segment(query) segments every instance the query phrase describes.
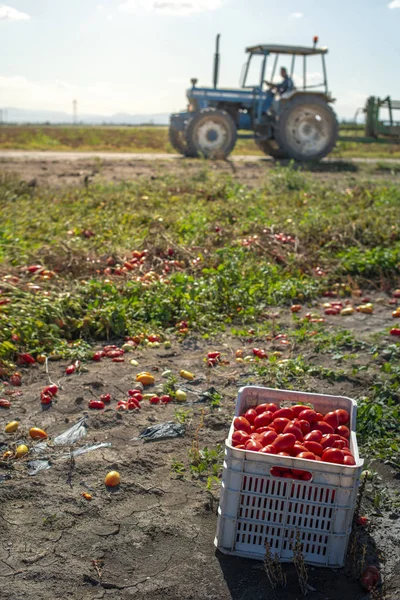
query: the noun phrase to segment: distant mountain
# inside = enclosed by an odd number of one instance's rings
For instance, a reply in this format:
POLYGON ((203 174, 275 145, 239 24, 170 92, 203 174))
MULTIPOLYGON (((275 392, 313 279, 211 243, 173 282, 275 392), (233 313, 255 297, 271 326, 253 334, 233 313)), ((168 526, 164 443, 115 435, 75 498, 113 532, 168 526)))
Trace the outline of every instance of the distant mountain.
MULTIPOLYGON (((97 125, 105 124, 112 125, 139 125, 143 124, 166 125, 169 121, 169 114, 138 114, 119 113, 112 115, 104 115, 82 114, 78 114, 78 124, 97 125)), ((36 110, 27 110, 10 107, 3 110, 3 122, 20 124, 24 123, 41 124, 47 123, 52 124, 73 124, 73 119, 72 115, 67 113, 54 111, 36 110)))

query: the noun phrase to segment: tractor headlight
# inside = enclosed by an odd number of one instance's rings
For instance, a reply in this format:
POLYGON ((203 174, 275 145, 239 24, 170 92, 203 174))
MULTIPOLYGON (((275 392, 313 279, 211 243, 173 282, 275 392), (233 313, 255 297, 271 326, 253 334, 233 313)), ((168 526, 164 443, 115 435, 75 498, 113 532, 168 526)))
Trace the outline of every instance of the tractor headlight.
POLYGON ((195 108, 194 105, 190 103, 188 106, 188 112, 195 112, 195 108))

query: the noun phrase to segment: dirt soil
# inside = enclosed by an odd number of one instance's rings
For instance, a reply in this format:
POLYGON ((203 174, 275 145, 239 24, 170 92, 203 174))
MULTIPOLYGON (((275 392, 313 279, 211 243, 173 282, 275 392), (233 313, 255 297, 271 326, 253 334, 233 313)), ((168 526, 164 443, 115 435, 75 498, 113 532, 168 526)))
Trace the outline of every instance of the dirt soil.
MULTIPOLYGON (((86 184, 94 182, 117 182, 131 180, 141 177, 159 178, 166 175, 192 176, 201 172, 205 167, 204 161, 179 158, 168 160, 157 158, 124 160, 99 158, 95 159, 77 158, 77 153, 64 154, 66 160, 55 160, 49 155, 36 153, 36 158, 19 158, 7 157, 3 152, 0 157, 0 172, 17 175, 32 186, 43 185, 58 186, 86 184)), ((393 171, 381 168, 373 162, 364 164, 350 161, 332 159, 322 163, 305 167, 317 180, 330 181, 344 188, 367 181, 392 181, 398 183, 400 176, 398 165, 393 164, 393 171)), ((211 168, 219 173, 228 173, 236 180, 252 187, 261 184, 277 163, 269 159, 253 161, 244 159, 240 161, 219 161, 207 164, 207 168, 211 168)), ((287 161, 282 161, 278 164, 285 165, 287 161)))
MULTIPOLYGON (((27 475, 28 458, 0 464, 0 518, 2 525, 0 552, 0 578, 4 600, 68 598, 83 599, 107 598, 116 600, 133 597, 142 600, 262 600, 269 598, 293 600, 301 596, 293 566, 287 565, 288 586, 272 595, 262 563, 223 555, 213 545, 216 526, 220 486, 212 484, 207 490, 206 478, 193 477, 190 472, 188 455, 204 412, 204 426, 198 430, 199 447, 213 447, 224 442, 234 410, 237 388, 244 384, 258 383, 246 365, 236 364, 234 357, 235 348, 246 347, 248 352, 254 343, 224 334, 214 344, 193 336, 182 342, 174 341, 171 349, 146 349, 134 355, 140 366, 108 361, 88 364, 86 373, 65 376, 65 362, 49 362, 51 380, 60 384, 61 389, 51 408, 43 412, 39 399, 40 390, 49 382, 43 365, 24 370, 21 394, 12 399, 12 418, 21 419, 21 430, 11 436, 0 433, 0 450, 25 439, 24 433, 31 426, 43 427, 52 439, 87 414, 87 437, 73 445, 75 449, 92 443, 108 442, 112 445, 71 459, 68 448, 49 449, 43 458, 49 458, 51 468, 33 476, 27 475), (141 412, 116 412, 115 401, 127 397, 137 371, 148 370, 155 375, 157 385, 163 381, 161 374, 167 368, 177 374, 182 367, 196 373, 195 382, 183 382, 188 394, 188 403, 153 406, 144 401, 141 412), (149 425, 175 420, 177 408, 187 413, 185 437, 146 443, 136 438, 149 425), (230 364, 210 371, 205 368, 203 360, 210 348, 221 350, 230 364), (87 401, 107 392, 112 393, 112 404, 103 412, 87 411, 87 401), (213 386, 224 396, 220 407, 212 409, 208 403, 199 402, 199 394, 213 386), (122 483, 111 492, 104 485, 105 474, 114 468, 121 473, 122 483), (182 462, 185 469, 181 475, 172 470, 173 461, 182 462), (81 492, 89 492, 94 499, 86 501, 81 492)), ((400 515, 392 510, 376 511, 373 493, 367 489, 362 513, 370 515, 371 524, 359 534, 358 543, 366 544, 367 562, 380 566, 385 575, 386 600, 400 599, 400 515)), ((310 597, 314 600, 335 600, 368 598, 357 580, 346 570, 309 568, 310 597)), ((346 322, 346 328, 358 331, 361 336, 390 324, 390 313, 380 303, 367 331, 364 315, 357 315, 346 322)), ((355 381, 343 377, 343 381, 323 382, 318 391, 333 394, 350 395, 361 392, 355 381)), ((374 465, 386 490, 399 490, 399 480, 388 465, 374 465)), ((11 412, 0 416, 2 433, 11 412)), ((321 355, 316 362, 329 364, 330 357, 321 355)), ((317 357, 304 353, 305 359, 312 361, 317 357)), ((337 327, 337 317, 331 317, 332 327, 337 327)))

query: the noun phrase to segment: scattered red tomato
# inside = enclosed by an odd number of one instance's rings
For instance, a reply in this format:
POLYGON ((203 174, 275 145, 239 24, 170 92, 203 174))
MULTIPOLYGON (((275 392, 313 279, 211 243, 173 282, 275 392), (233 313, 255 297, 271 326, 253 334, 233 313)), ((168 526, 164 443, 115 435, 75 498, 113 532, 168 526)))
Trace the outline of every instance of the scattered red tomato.
POLYGON ((44 405, 48 405, 52 403, 53 397, 50 393, 47 393, 43 391, 41 393, 41 404, 44 405))
POLYGON ((169 395, 162 395, 160 398, 161 402, 165 404, 172 402, 173 398, 169 395))
POLYGON ((400 336, 400 328, 399 328, 395 327, 397 328, 392 328, 390 331, 390 335, 396 336, 400 336))
POLYGON ((105 408, 105 405, 103 401, 99 400, 90 400, 88 404, 89 409, 94 409, 101 410, 105 408))
POLYGON ((98 362, 100 361, 103 355, 103 352, 99 351, 98 351, 94 353, 92 357, 92 360, 98 362))
POLYGON ((43 390, 44 393, 48 393, 53 396, 57 395, 58 391, 58 386, 54 384, 52 384, 43 388, 43 390))
POLYGON ((0 399, 0 408, 4 408, 9 409, 11 406, 11 402, 5 399, 0 399))
POLYGON ((17 387, 21 386, 22 381, 21 374, 19 373, 14 373, 10 378, 10 384, 15 387, 17 387))
POLYGON ((36 361, 35 360, 30 354, 26 353, 23 353, 19 355, 17 361, 19 365, 34 364, 35 364, 36 361))
POLYGON ((379 583, 380 579, 380 574, 377 568, 373 566, 368 566, 363 572, 361 576, 360 581, 362 586, 365 590, 370 591, 379 583))
POLYGON ((69 375, 73 374, 76 370, 76 366, 74 365, 69 365, 66 369, 65 371, 67 375, 69 375))
POLYGON ((128 408, 128 403, 124 401, 119 401, 117 404, 116 410, 117 409, 119 411, 127 410, 128 408))
POLYGON ((365 516, 360 516, 357 520, 357 525, 364 527, 366 527, 368 523, 368 518, 365 516))
POLYGON ((111 394, 107 393, 108 394, 102 394, 99 399, 105 403, 109 403, 111 400, 111 394))

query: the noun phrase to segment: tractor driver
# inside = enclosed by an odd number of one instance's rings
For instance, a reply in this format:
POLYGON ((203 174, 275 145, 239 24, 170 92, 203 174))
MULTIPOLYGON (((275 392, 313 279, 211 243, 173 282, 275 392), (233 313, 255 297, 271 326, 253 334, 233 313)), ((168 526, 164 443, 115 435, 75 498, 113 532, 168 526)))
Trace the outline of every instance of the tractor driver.
POLYGON ((271 106, 276 93, 277 93, 281 96, 285 93, 294 90, 294 85, 293 80, 289 76, 286 68, 282 67, 280 72, 282 77, 283 77, 283 81, 278 85, 271 82, 265 81, 264 83, 270 88, 267 92, 267 97, 264 106, 264 112, 267 112, 271 106))

